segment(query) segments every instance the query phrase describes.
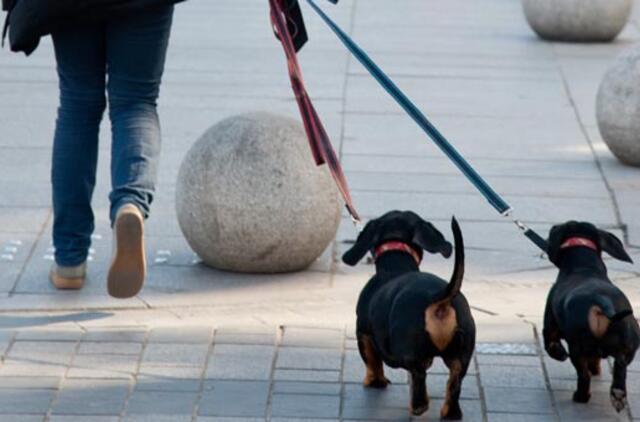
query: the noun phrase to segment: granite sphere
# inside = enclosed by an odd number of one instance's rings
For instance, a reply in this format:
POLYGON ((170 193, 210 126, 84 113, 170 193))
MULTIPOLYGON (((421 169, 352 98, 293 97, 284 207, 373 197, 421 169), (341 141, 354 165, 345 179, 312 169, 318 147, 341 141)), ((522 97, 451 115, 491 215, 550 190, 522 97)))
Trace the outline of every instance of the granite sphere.
POLYGON ((632 7, 632 0, 522 0, 523 9, 527 20, 531 27, 541 38, 556 41, 581 42, 607 42, 613 40, 622 30, 628 21, 632 7))
POLYGON ((341 216, 340 201, 334 183, 326 166, 317 167, 313 160, 302 125, 293 119, 269 113, 250 113, 225 119, 209 129, 190 149, 180 167, 176 189, 176 206, 179 223, 185 238, 204 263, 218 269, 238 272, 265 273, 291 272, 307 268, 322 254, 335 237, 341 216))
POLYGON ((623 52, 612 64, 606 73, 599 89, 596 102, 597 122, 603 139, 613 154, 623 163, 634 166, 640 166, 640 44, 623 52))

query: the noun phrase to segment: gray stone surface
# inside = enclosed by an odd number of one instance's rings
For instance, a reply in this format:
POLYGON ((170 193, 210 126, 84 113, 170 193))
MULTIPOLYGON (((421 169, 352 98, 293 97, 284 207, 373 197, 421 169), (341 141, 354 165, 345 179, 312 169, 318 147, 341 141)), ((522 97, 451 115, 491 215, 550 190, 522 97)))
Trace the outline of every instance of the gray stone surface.
POLYGON ((640 77, 636 71, 640 63, 640 46, 636 46, 630 48, 623 53, 613 62, 603 78, 598 92, 596 109, 598 126, 603 139, 613 154, 623 163, 634 166, 640 167, 640 135, 638 134, 640 127, 640 77))
POLYGON ((590 42, 604 42, 613 40, 622 30, 629 18, 631 12, 632 0, 522 0, 525 15, 533 30, 541 37, 548 40, 590 42))
POLYGON ((314 168, 304 131, 298 122, 274 114, 254 113, 226 119, 209 129, 193 146, 185 158, 178 176, 176 195, 177 216, 184 235, 193 249, 206 264, 219 269, 246 272, 286 272, 306 269, 320 256, 334 237, 339 223, 339 201, 327 168, 314 168))

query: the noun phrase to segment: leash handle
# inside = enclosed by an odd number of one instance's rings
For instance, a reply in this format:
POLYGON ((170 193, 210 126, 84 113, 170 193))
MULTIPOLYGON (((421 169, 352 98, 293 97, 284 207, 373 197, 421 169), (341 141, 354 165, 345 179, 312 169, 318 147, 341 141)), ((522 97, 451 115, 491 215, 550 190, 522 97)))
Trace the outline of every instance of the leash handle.
POLYGON ((293 91, 297 102, 314 160, 317 165, 327 164, 338 189, 345 202, 346 208, 354 222, 359 222, 360 218, 353 203, 345 176, 336 153, 331 144, 329 137, 313 104, 305 88, 301 69, 297 59, 296 50, 288 23, 293 20, 290 14, 291 9, 287 7, 287 0, 269 0, 271 11, 271 19, 275 34, 282 44, 287 60, 289 74, 293 91))

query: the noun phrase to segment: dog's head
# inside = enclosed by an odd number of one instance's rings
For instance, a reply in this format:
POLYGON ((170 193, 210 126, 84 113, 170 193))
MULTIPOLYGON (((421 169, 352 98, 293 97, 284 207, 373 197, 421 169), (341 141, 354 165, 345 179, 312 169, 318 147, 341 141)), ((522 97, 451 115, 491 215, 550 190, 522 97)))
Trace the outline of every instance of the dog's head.
POLYGON ((579 238, 589 240, 595 244, 600 251, 605 251, 611 256, 619 260, 631 263, 633 262, 625 250, 622 242, 614 234, 599 229, 590 223, 586 222, 569 221, 563 224, 553 226, 550 231, 548 242, 549 245, 548 252, 549 259, 557 266, 562 258, 564 250, 562 246, 569 238, 579 238))
POLYGON ((439 253, 447 258, 451 256, 452 246, 436 228, 411 211, 391 211, 376 219, 369 221, 358 237, 353 247, 343 255, 343 262, 351 266, 355 265, 365 256, 367 252, 386 242, 393 241, 403 242, 411 246, 417 251, 425 250, 431 253, 439 253))

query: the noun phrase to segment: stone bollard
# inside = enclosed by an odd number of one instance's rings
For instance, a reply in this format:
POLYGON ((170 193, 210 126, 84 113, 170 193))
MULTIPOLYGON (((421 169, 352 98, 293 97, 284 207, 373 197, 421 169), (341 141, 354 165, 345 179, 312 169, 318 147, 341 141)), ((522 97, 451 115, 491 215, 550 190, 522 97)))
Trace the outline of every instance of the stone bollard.
POLYGON ((176 210, 181 229, 190 246, 206 264, 218 269, 238 272, 265 273, 289 272, 305 269, 317 259, 335 237, 341 216, 340 200, 326 165, 318 168, 314 162, 301 124, 292 119, 267 113, 251 113, 228 118, 211 127, 190 149, 180 167, 176 189, 176 210))
POLYGON ((634 166, 640 166, 640 45, 636 45, 622 53, 612 64, 605 75, 598 92, 596 103, 596 109, 598 126, 603 139, 613 154, 623 163, 634 166))
POLYGON ((554 41, 583 42, 607 42, 612 40, 622 31, 630 16, 632 5, 632 0, 521 0, 527 21, 534 31, 543 39, 554 41))

